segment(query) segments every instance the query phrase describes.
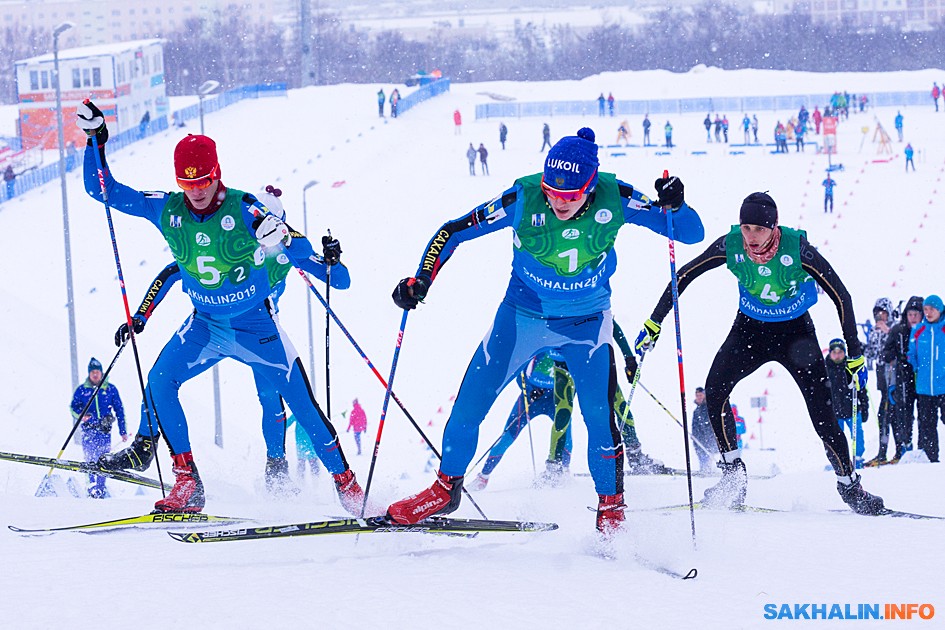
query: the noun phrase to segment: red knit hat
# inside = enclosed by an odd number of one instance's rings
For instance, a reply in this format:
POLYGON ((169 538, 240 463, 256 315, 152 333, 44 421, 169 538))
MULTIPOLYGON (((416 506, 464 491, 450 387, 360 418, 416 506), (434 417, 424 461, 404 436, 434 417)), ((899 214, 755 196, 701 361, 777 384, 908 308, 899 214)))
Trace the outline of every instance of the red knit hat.
POLYGON ((174 154, 174 161, 176 176, 179 180, 193 180, 208 177, 215 179, 220 179, 220 169, 218 161, 215 142, 209 136, 189 134, 177 144, 174 154))

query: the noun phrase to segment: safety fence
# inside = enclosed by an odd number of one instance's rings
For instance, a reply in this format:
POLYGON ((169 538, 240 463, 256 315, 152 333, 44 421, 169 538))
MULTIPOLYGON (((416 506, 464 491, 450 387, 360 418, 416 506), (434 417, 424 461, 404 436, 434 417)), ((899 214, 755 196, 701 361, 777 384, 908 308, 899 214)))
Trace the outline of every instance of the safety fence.
MULTIPOLYGON (((226 91, 218 95, 204 99, 203 110, 205 114, 214 112, 246 99, 279 96, 285 96, 287 87, 285 83, 275 83, 243 86, 226 91)), ((52 163, 34 168, 18 174, 13 182, 5 182, 0 192, 0 201, 5 201, 45 184, 59 177, 59 163, 57 159, 52 163)), ((154 118, 149 122, 110 136, 108 142, 110 152, 116 151, 158 133, 166 131, 170 126, 167 117, 154 118)), ((200 115, 200 103, 172 112, 171 118, 176 126, 182 126, 189 120, 198 119, 200 115)), ((72 171, 82 163, 84 147, 76 148, 71 146, 66 150, 64 160, 67 171, 72 171)))
MULTIPOLYGON (((686 113, 719 112, 740 113, 744 112, 798 110, 802 105, 812 111, 815 106, 823 107, 830 104, 832 93, 767 96, 723 97, 646 100, 616 100, 614 107, 614 116, 682 114, 686 113)), ((584 101, 499 102, 476 105, 475 119, 571 116, 600 116, 599 100, 584 101)), ((899 92, 878 92, 866 93, 869 107, 932 106, 930 92, 924 91, 903 91, 899 92)), ((852 102, 850 108, 855 108, 852 102)))
POLYGON ((400 100, 398 107, 398 115, 401 115, 413 107, 427 100, 450 90, 450 79, 446 78, 442 78, 422 86, 412 93, 400 100))

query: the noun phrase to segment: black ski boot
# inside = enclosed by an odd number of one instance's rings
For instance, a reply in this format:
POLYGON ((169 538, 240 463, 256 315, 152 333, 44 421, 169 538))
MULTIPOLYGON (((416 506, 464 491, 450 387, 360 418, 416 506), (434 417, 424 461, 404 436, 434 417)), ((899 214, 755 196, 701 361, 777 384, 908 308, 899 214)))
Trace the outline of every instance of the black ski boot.
POLYGON ((842 499, 852 510, 858 514, 867 515, 877 515, 882 513, 885 508, 883 500, 881 497, 871 494, 863 489, 861 483, 861 475, 855 474, 851 477, 854 483, 848 484, 838 481, 837 486, 838 491, 842 499))
POLYGON ((744 505, 747 491, 747 473, 745 465, 740 458, 736 458, 731 464, 722 461, 717 464, 722 471, 722 477, 717 484, 705 490, 702 502, 703 507, 712 508, 721 508, 734 509, 744 505))
POLYGON ((654 459, 642 452, 642 449, 632 450, 627 449, 626 454, 628 467, 627 471, 632 475, 646 475, 671 474, 673 471, 665 466, 661 461, 654 459))
POLYGON ((108 453, 101 456, 98 461, 98 465, 105 470, 126 470, 130 469, 144 471, 149 467, 155 455, 155 447, 158 437, 153 438, 137 434, 129 447, 115 453, 108 453))
POLYGON ((265 472, 265 478, 266 488, 269 493, 275 496, 293 496, 299 494, 300 490, 292 481, 288 473, 288 464, 286 458, 279 458, 267 457, 265 472))

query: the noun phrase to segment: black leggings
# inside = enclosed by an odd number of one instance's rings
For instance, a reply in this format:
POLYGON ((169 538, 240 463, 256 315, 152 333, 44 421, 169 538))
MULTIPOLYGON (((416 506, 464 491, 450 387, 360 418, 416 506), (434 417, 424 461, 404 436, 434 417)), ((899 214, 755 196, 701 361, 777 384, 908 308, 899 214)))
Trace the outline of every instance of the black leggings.
POLYGON ((931 462, 939 462, 939 444, 937 427, 940 414, 945 423, 945 395, 938 395, 932 396, 917 394, 918 406, 918 448, 924 451, 931 462))
POLYGON ((705 390, 710 420, 722 453, 737 449, 737 435, 729 398, 736 384, 766 363, 774 361, 786 368, 797 384, 804 398, 815 430, 825 446, 827 456, 837 475, 843 476, 852 474, 853 469, 846 439, 840 428, 833 410, 830 387, 822 353, 810 316, 806 313, 797 319, 784 322, 761 322, 739 313, 728 336, 715 357, 706 381, 705 390))

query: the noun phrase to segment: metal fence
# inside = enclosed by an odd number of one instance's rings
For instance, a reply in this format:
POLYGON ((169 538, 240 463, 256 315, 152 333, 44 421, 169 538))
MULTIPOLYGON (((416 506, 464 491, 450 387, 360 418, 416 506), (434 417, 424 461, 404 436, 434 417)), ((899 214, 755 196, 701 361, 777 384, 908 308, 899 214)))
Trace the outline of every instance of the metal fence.
MULTIPOLYGON (((829 104, 831 93, 769 96, 719 97, 649 100, 619 100, 615 102, 615 116, 697 113, 706 112, 743 112, 797 110, 802 104, 808 109, 829 104)), ((476 119, 571 116, 599 116, 599 102, 595 100, 585 101, 505 102, 478 104, 475 111, 476 119)), ((930 93, 926 91, 911 91, 907 92, 888 92, 866 93, 870 106, 895 106, 930 105, 930 93)))
MULTIPOLYGON (((284 83, 242 86, 222 93, 213 98, 205 99, 203 105, 204 113, 214 112, 246 99, 276 96, 285 96, 287 87, 284 83)), ((5 183, 0 191, 0 203, 59 178, 59 162, 57 160, 49 164, 18 174, 11 187, 5 183)), ((111 153, 150 136, 165 131, 170 127, 167 117, 155 118, 148 124, 132 128, 117 134, 109 135, 108 146, 111 153)), ((177 126, 190 120, 199 118, 199 105, 195 104, 173 112, 171 117, 177 126)), ((84 147, 66 152, 65 158, 66 170, 70 172, 82 164, 84 147)), ((70 120, 63 124, 71 124, 70 120)))
POLYGON ((413 107, 433 97, 450 90, 450 79, 446 78, 442 78, 420 87, 419 89, 400 100, 398 107, 398 115, 403 114, 413 107))

